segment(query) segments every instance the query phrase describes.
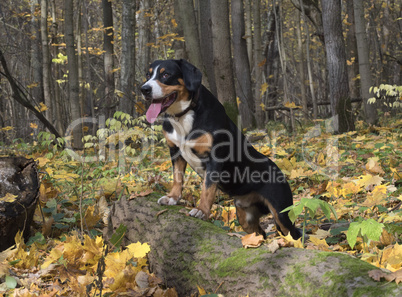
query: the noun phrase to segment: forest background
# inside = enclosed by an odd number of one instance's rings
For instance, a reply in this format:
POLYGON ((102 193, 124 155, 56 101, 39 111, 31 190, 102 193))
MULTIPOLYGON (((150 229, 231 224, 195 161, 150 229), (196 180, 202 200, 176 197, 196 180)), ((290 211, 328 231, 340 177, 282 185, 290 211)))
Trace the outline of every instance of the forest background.
MULTIPOLYGON (((243 130, 258 149, 276 162, 289 178, 296 202, 311 196, 334 205, 338 219, 362 224, 372 218, 383 237, 376 246, 364 246, 367 236, 346 239, 345 234, 338 230, 321 238, 326 240, 324 248, 364 255, 369 263, 396 271, 402 266, 390 254, 400 255, 401 207, 400 164, 402 29, 401 2, 392 0, 347 1, 317 0, 243 0, 197 0, 193 1, 167 0, 3 0, 0 5, 0 136, 2 155, 23 155, 35 158, 41 171, 41 204, 45 212, 35 218, 38 223, 35 242, 48 251, 56 245, 45 238, 55 238, 72 230, 79 229, 97 237, 108 204, 126 194, 133 197, 159 195, 169 188, 171 168, 160 125, 150 126, 143 120, 147 105, 139 90, 151 62, 157 59, 186 59, 203 71, 203 82, 222 103, 230 116, 243 130), (382 252, 388 248, 390 263, 381 262, 382 252)), ((231 202, 220 193, 220 204, 214 218, 226 227, 234 229, 236 224, 231 202)), ((189 168, 184 197, 187 204, 195 204, 199 197, 199 180, 189 168)), ((309 218, 310 232, 317 232, 318 220, 309 218)), ((307 218, 300 214, 299 223, 307 218)))

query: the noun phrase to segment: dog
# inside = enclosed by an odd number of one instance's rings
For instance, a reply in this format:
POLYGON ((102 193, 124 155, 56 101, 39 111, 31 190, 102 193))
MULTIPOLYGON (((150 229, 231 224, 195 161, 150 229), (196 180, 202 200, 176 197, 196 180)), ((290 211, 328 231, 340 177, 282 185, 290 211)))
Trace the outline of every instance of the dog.
POLYGON ((192 209, 188 215, 202 219, 208 219, 218 188, 233 197, 238 221, 247 234, 255 232, 262 235, 266 238, 266 234, 260 225, 260 218, 270 212, 273 216, 278 230, 286 236, 289 232, 294 239, 301 237, 301 233, 290 220, 287 212, 280 212, 293 204, 292 192, 285 176, 274 162, 254 149, 237 127, 227 115, 223 106, 213 94, 202 85, 202 74, 200 70, 185 60, 157 60, 152 63, 146 75, 147 81, 142 85, 141 90, 144 98, 151 102, 146 114, 148 123, 152 123, 163 113, 163 132, 170 151, 171 160, 173 165, 173 186, 169 193, 158 200, 160 205, 176 205, 181 198, 185 170, 188 163, 203 179, 201 194, 199 206, 192 209))

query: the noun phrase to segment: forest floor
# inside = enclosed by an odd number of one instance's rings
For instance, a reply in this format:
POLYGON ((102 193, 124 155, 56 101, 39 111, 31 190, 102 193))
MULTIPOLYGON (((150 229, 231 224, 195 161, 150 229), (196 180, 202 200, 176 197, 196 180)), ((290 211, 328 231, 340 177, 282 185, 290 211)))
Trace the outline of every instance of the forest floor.
MULTIPOLYGON (((151 128, 140 121, 128 122, 120 115, 95 137, 85 137, 86 149, 75 154, 70 150, 59 151, 53 144, 49 134, 40 133, 36 143, 28 144, 16 141, 13 146, 0 150, 1 155, 19 154, 37 161, 41 180, 39 205, 35 213, 30 240, 24 243, 19 233, 16 238, 16 246, 0 253, 0 296, 119 296, 177 296, 175 289, 164 287, 163 280, 148 272, 146 255, 150 247, 145 243, 134 243, 123 249, 118 244, 125 230, 117 232, 111 248, 101 234, 107 220, 110 205, 124 195, 130 198, 165 195, 172 180, 172 170, 169 154, 159 125, 151 128), (131 143, 123 144, 125 139, 131 139, 131 143), (121 147, 113 147, 120 141, 121 147), (103 145, 99 139, 105 139, 103 145)), ((291 246, 350 254, 373 265, 373 269, 382 268, 371 277, 379 281, 384 276, 389 281, 402 282, 402 151, 402 119, 391 121, 379 128, 366 128, 362 122, 357 122, 357 131, 336 135, 326 131, 324 122, 319 122, 314 126, 302 128, 292 135, 277 124, 273 129, 248 132, 249 139, 260 139, 253 144, 259 151, 273 160, 287 176, 294 195, 294 218, 298 227, 303 228, 310 237, 305 243, 277 235, 271 217, 267 216, 263 222, 269 238, 261 244, 269 245, 276 241, 284 248, 291 246), (330 206, 331 212, 326 212, 324 204, 330 206), (313 205, 310 201, 325 201, 313 205)), ((236 219, 233 201, 226 195, 219 192, 210 221, 231 233, 244 234, 236 219)), ((190 207, 196 205, 200 196, 201 180, 191 168, 187 167, 183 195, 184 203, 190 207)), ((199 283, 199 295, 207 294, 199 283)))

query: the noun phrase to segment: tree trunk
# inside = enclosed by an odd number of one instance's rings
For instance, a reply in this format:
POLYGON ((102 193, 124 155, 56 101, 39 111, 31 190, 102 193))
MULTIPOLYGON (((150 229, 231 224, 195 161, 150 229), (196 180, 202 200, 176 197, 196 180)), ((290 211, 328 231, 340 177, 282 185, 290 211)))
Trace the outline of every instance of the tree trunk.
POLYGON ((279 58, 278 43, 276 33, 276 18, 278 13, 273 11, 278 9, 278 5, 274 5, 268 12, 267 17, 267 47, 265 56, 266 58, 266 74, 268 86, 265 102, 266 107, 265 108, 268 114, 268 120, 274 120, 274 111, 270 111, 269 108, 277 105, 278 98, 279 78, 279 58))
POLYGON ((113 70, 114 66, 113 59, 114 50, 113 41, 114 43, 113 17, 112 2, 108 0, 102 0, 103 17, 104 33, 104 64, 105 86, 105 98, 102 110, 102 114, 106 116, 106 118, 112 117, 116 109, 115 97, 114 95, 115 89, 114 74, 113 70))
POLYGON ((151 13, 150 7, 154 4, 148 0, 140 0, 140 12, 138 18, 138 60, 139 70, 142 74, 147 73, 150 62, 150 49, 147 44, 151 42, 150 39, 150 31, 151 25, 149 16, 147 15, 151 13))
MULTIPOLYGON (((71 112, 72 122, 81 118, 80 108, 79 93, 78 64, 74 41, 74 29, 73 6, 73 0, 65 0, 65 34, 66 50, 68 62, 68 77, 69 99, 71 112)), ((82 148, 82 131, 81 124, 77 122, 72 128, 73 130, 73 148, 79 149, 82 148)))
POLYGON ((108 238, 122 224, 128 228, 124 238, 125 244, 138 241, 150 243, 151 249, 149 256, 150 270, 165 281, 167 286, 176 288, 179 296, 189 296, 197 292, 197 285, 209 292, 214 292, 228 296, 347 296, 360 294, 366 296, 384 296, 396 296, 400 290, 395 283, 383 284, 372 280, 366 273, 376 267, 345 254, 290 248, 284 248, 272 254, 265 245, 255 249, 244 249, 239 238, 231 237, 222 229, 211 223, 187 216, 181 212, 182 207, 178 206, 165 207, 158 205, 155 198, 136 198, 128 202, 124 196, 111 207, 107 234, 108 238))
POLYGON ((14 239, 18 231, 22 231, 26 242, 30 234, 30 227, 39 197, 39 180, 36 167, 36 162, 32 159, 28 159, 21 157, 1 157, 0 160, 0 246, 0 252, 15 244, 14 239))
POLYGON ((249 0, 244 0, 245 20, 245 34, 244 38, 246 39, 247 47, 248 58, 250 66, 250 71, 251 73, 253 67, 252 63, 253 59, 253 48, 252 27, 252 18, 251 5, 251 1, 249 0))
POLYGON ((231 6, 232 24, 233 38, 232 36, 233 44, 233 57, 236 80, 238 88, 238 96, 240 100, 238 107, 242 122, 242 127, 246 128, 250 128, 254 125, 255 121, 253 114, 253 106, 254 102, 252 94, 251 76, 249 71, 250 67, 247 51, 247 42, 243 37, 245 33, 244 9, 242 0, 231 0, 231 6))
POLYGON ((346 39, 346 47, 347 59, 349 62, 347 66, 348 68, 348 77, 350 93, 350 98, 356 98, 360 97, 360 93, 359 86, 357 83, 358 80, 356 79, 359 72, 358 56, 356 39, 355 28, 355 22, 353 1, 346 1, 347 9, 346 7, 347 12, 347 16, 346 39))
POLYGON ((48 0, 41 0, 41 20, 40 24, 41 28, 41 34, 43 62, 43 80, 44 98, 44 102, 48 109, 45 111, 45 115, 49 122, 53 123, 52 110, 53 106, 52 105, 52 99, 50 79, 51 79, 50 68, 51 67, 50 58, 49 44, 48 35, 47 21, 48 11, 48 0))
POLYGON ((371 73, 369 59, 369 49, 365 29, 364 8, 362 0, 353 0, 354 11, 355 21, 355 26, 357 46, 359 66, 360 79, 361 85, 361 96, 363 99, 364 106, 366 119, 367 123, 371 125, 375 125, 378 121, 377 108, 376 110, 377 104, 371 104, 367 102, 370 97, 369 89, 372 85, 371 73))
POLYGON ((331 104, 331 109, 334 120, 334 131, 341 133, 354 130, 354 124, 349 92, 348 78, 346 66, 346 54, 343 40, 341 10, 341 0, 322 0, 322 6, 323 24, 328 73, 329 89, 329 93, 331 104))
MULTIPOLYGON (((197 19, 195 13, 194 7, 193 0, 178 0, 179 13, 179 17, 180 17, 184 34, 186 52, 190 62, 202 71, 203 77, 206 77, 207 73, 204 66, 202 59, 200 44, 199 33, 197 23, 197 19)), ((207 78, 202 82, 209 90, 209 84, 207 78)))
POLYGON ((205 65, 205 69, 207 73, 206 79, 207 79, 209 84, 210 90, 217 97, 217 89, 214 70, 213 59, 214 55, 213 52, 212 25, 211 14, 210 9, 210 1, 204 0, 198 1, 200 18, 199 22, 200 40, 201 55, 205 65))
POLYGON ((261 63, 263 62, 262 47, 261 27, 260 14, 260 1, 254 1, 252 9, 253 20, 254 32, 253 37, 254 61, 253 61, 255 77, 254 95, 255 105, 256 119, 257 127, 260 128, 264 127, 265 122, 262 104, 261 88, 262 84, 262 68, 261 63))
POLYGON ((229 11, 228 0, 223 0, 217 1, 213 0, 209 0, 211 9, 212 34, 213 44, 213 52, 214 58, 213 60, 215 76, 217 88, 217 96, 219 101, 224 105, 226 112, 235 124, 236 123, 238 113, 236 101, 234 82, 231 51, 229 24, 229 11))
POLYGON ((119 109, 124 112, 130 114, 134 117, 136 117, 136 112, 134 106, 135 103, 133 94, 134 88, 135 64, 135 1, 129 0, 123 0, 122 5, 122 27, 121 31, 122 39, 121 76, 121 86, 123 94, 121 98, 120 97, 119 109))
POLYGON ((301 12, 297 10, 297 24, 296 28, 298 44, 299 60, 299 65, 300 87, 300 93, 303 110, 304 117, 306 121, 309 119, 308 107, 308 103, 306 94, 305 79, 305 58, 304 54, 302 37, 301 28, 301 12))

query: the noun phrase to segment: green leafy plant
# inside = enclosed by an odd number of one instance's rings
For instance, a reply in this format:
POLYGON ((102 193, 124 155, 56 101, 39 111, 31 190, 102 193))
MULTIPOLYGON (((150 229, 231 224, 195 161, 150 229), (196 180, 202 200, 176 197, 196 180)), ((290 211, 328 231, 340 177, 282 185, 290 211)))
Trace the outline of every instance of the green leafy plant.
POLYGON ((336 212, 332 205, 331 205, 325 201, 321 200, 317 198, 302 198, 300 202, 284 209, 281 213, 289 211, 288 215, 290 220, 294 223, 299 215, 304 211, 303 229, 302 242, 303 246, 304 246, 307 217, 314 218, 319 207, 322 210, 326 218, 330 219, 331 215, 331 211, 337 220, 336 212))
POLYGON ((364 242, 368 247, 370 240, 377 241, 379 240, 385 225, 376 221, 373 219, 368 219, 366 220, 362 220, 359 222, 352 222, 349 227, 347 233, 347 240, 351 248, 353 249, 356 243, 358 235, 362 236, 364 242))

